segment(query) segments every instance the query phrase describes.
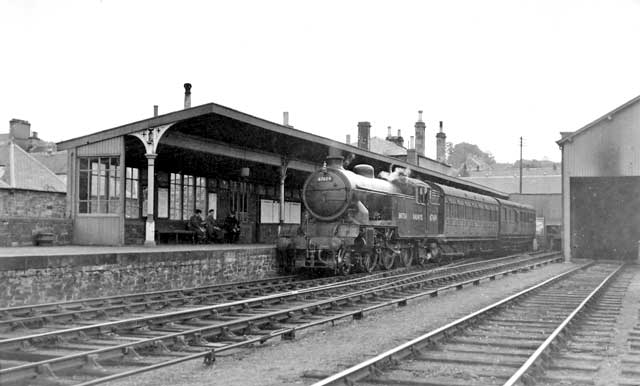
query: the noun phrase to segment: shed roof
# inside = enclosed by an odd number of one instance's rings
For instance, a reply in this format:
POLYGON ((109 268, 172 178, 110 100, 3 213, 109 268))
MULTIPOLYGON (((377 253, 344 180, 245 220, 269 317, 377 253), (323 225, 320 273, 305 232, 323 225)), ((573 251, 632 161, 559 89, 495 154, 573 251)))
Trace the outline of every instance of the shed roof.
POLYGON ((366 150, 259 118, 215 103, 207 104, 173 112, 64 141, 58 143, 58 150, 64 150, 105 140, 168 124, 176 124, 172 127, 190 125, 207 135, 214 131, 217 139, 233 145, 283 154, 284 142, 290 142, 288 149, 297 152, 297 156, 320 165, 327 153, 327 147, 346 155, 351 154, 365 161, 387 166, 394 165, 410 169, 426 178, 433 179, 437 182, 450 184, 454 186, 463 187, 486 194, 507 198, 507 193, 450 176, 440 172, 423 168, 404 161, 366 150))
POLYGON ((555 142, 561 146, 567 142, 572 142, 573 138, 588 130, 604 120, 608 119, 612 116, 624 109, 625 109, 635 104, 640 101, 640 95, 639 95, 620 106, 605 114, 599 118, 576 131, 569 133, 563 133, 563 137, 559 140, 555 142))

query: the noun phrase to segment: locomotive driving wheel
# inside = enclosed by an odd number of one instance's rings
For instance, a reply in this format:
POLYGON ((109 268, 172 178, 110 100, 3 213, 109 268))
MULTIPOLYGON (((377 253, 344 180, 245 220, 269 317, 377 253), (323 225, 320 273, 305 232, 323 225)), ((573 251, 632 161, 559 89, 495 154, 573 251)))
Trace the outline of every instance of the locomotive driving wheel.
POLYGON ((380 252, 380 262, 383 269, 388 270, 392 269, 394 265, 396 258, 397 253, 392 249, 388 248, 382 248, 380 252))
POLYGON ((360 256, 360 264, 363 271, 368 273, 372 272, 375 268, 377 263, 377 259, 375 255, 370 252, 363 252, 360 256))
POLYGON ((413 248, 411 247, 405 247, 407 248, 402 248, 400 252, 400 264, 404 267, 410 267, 413 261, 414 254, 413 252, 413 248))

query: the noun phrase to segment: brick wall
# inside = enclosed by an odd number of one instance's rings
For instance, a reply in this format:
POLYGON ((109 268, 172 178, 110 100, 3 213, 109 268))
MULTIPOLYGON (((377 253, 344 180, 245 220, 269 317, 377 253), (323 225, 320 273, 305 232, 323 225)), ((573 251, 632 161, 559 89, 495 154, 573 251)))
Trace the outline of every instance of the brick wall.
POLYGON ((34 245, 35 236, 39 233, 54 233, 54 244, 60 245, 69 244, 72 239, 72 220, 64 218, 66 203, 66 193, 46 192, 17 189, 0 189, 0 247, 9 246, 34 245))
POLYGON ((146 223, 145 225, 146 219, 125 219, 125 245, 137 245, 144 244, 145 239, 146 223))
POLYGON ((254 247, 228 250, 171 251, 163 252, 131 253, 108 253, 96 255, 68 256, 49 256, 0 258, 0 307, 3 307, 116 295, 121 294, 190 287, 236 281, 258 279, 275 275, 276 271, 276 253, 273 247, 258 248, 254 247))

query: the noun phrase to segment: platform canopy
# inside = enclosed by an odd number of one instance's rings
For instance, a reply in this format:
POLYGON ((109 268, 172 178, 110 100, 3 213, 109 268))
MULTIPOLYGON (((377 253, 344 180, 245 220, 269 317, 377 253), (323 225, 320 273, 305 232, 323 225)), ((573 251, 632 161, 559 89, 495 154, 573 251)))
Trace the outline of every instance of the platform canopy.
POLYGON ((281 164, 283 157, 288 161, 288 168, 309 173, 319 167, 329 154, 342 155, 352 165, 363 163, 371 164, 377 171, 400 167, 411 169, 412 176, 429 180, 443 184, 501 198, 509 198, 506 193, 389 157, 378 154, 356 147, 269 121, 214 103, 211 103, 177 111, 72 139, 58 143, 58 149, 65 150, 149 130, 166 125, 172 125, 160 141, 161 145, 219 154, 226 157, 242 159, 246 161, 276 166, 281 164))

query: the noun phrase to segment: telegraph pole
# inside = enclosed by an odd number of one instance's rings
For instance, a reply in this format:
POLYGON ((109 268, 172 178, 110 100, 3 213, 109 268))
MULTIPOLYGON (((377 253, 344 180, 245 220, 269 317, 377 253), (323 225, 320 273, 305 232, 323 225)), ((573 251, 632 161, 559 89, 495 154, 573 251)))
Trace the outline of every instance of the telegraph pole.
POLYGON ((519 193, 522 194, 522 188, 523 168, 522 150, 523 146, 523 138, 521 135, 520 140, 520 172, 519 189, 519 193))

